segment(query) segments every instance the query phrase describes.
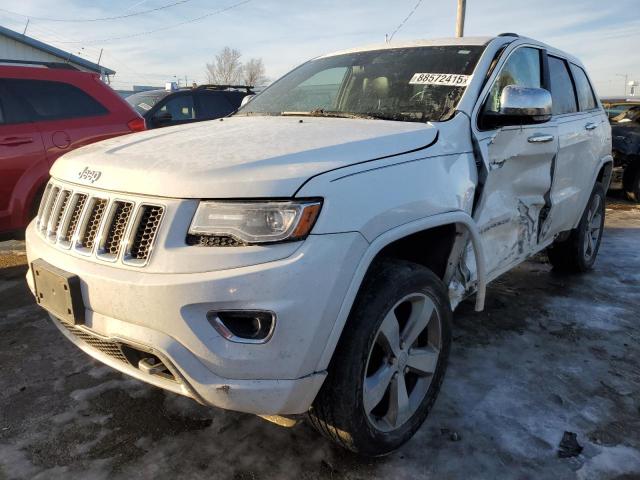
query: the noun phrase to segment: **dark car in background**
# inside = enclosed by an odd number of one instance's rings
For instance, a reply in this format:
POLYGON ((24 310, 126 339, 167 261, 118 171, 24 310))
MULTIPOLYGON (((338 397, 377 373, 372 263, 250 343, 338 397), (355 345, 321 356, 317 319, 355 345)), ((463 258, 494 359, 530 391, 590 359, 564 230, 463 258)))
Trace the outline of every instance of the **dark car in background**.
POLYGON ((640 104, 636 104, 610 119, 612 130, 612 146, 614 162, 613 177, 613 187, 622 187, 628 199, 640 203, 640 104))
POLYGON ((58 157, 76 148, 105 139, 146 129, 144 120, 113 90, 100 79, 99 75, 77 70, 67 64, 28 62, 18 62, 0 59, 0 239, 21 237, 29 221, 35 216, 42 192, 49 178, 49 168, 58 157))
POLYGON ((609 97, 605 98, 601 98, 601 102, 607 114, 610 119, 617 116, 635 106, 640 105, 640 98, 614 97, 609 97))
POLYGON ((237 110, 246 96, 253 95, 252 87, 246 86, 222 85, 201 85, 193 88, 154 90, 137 93, 127 97, 126 101, 141 115, 145 118, 147 128, 156 128, 214 119, 224 117, 237 110))

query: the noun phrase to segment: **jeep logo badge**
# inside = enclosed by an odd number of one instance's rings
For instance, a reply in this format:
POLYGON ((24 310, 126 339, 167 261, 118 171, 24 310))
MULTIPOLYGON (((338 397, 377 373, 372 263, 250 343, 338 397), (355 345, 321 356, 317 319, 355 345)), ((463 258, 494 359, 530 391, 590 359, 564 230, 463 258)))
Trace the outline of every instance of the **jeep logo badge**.
POLYGON ((85 167, 80 173, 79 171, 78 178, 81 180, 87 180, 91 183, 93 183, 98 180, 101 176, 101 172, 96 170, 92 170, 88 168, 90 167, 85 167))

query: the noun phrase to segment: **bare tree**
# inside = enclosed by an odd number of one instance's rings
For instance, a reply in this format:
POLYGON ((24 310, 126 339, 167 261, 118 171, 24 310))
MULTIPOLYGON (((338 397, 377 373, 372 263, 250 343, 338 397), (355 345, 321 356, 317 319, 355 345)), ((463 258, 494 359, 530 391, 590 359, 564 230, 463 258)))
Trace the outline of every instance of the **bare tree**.
POLYGON ((227 85, 241 83, 243 68, 240 60, 241 54, 238 50, 226 46, 216 56, 214 62, 206 64, 206 73, 208 83, 213 83, 227 85))
POLYGON ((243 74, 245 85, 254 86, 265 84, 267 80, 265 76, 265 70, 263 62, 261 58, 252 58, 244 65, 243 70, 243 74))

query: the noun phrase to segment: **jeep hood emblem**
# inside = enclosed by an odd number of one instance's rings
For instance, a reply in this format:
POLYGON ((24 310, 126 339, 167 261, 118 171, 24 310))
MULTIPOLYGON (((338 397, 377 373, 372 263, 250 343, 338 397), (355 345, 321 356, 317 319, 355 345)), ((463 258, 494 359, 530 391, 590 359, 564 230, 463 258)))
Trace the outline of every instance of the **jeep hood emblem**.
POLYGON ((81 180, 86 180, 90 182, 91 183, 93 183, 98 180, 101 176, 102 172, 97 170, 92 170, 88 167, 85 167, 80 173, 79 171, 78 178, 81 180))

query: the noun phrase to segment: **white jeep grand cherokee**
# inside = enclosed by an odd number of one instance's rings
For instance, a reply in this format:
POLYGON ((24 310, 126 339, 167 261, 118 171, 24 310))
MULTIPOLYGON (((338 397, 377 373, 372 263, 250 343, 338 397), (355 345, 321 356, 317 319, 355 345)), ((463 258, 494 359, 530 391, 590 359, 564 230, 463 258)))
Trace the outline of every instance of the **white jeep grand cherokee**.
POLYGON ((586 272, 596 259, 604 222, 604 198, 611 172, 610 124, 578 59, 531 39, 507 33, 495 38, 467 38, 392 44, 343 51, 313 59, 281 78, 231 117, 112 139, 71 152, 56 162, 38 215, 27 231, 30 288, 64 334, 82 350, 122 372, 209 405, 267 416, 308 413, 314 427, 338 444, 365 455, 383 455, 407 441, 426 418, 442 383, 451 341, 451 312, 463 298, 475 293, 476 310, 482 310, 487 283, 545 248, 556 269, 586 272))

